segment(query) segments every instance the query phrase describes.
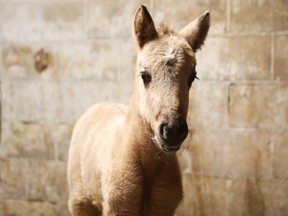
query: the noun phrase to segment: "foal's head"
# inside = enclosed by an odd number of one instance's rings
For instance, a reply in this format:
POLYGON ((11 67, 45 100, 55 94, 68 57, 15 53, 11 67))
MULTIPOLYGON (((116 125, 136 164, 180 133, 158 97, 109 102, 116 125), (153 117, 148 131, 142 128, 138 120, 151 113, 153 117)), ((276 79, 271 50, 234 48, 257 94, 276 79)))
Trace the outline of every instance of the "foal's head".
POLYGON ((188 134, 188 129, 186 121, 189 101, 189 90, 193 82, 197 77, 195 68, 196 64, 195 53, 203 44, 209 29, 209 21, 210 17, 209 12, 204 13, 203 15, 185 27, 178 33, 164 26, 162 26, 156 29, 153 21, 145 6, 141 6, 136 13, 134 21, 134 29, 139 49, 136 77, 136 92, 139 112, 145 123, 149 125, 152 132, 151 137, 156 144, 164 151, 171 152, 178 150, 188 134))

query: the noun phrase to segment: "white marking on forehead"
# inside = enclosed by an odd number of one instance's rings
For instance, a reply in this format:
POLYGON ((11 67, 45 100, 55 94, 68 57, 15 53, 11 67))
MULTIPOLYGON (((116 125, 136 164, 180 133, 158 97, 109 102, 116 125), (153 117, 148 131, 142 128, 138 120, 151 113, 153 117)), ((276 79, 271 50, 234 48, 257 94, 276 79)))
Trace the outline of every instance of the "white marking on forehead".
POLYGON ((175 49, 170 48, 165 52, 165 56, 168 60, 172 59, 171 60, 176 58, 176 54, 174 50, 175 49))
POLYGON ((167 58, 167 64, 169 65, 173 65, 178 61, 177 56, 177 54, 173 48, 169 48, 165 53, 165 58, 167 58))

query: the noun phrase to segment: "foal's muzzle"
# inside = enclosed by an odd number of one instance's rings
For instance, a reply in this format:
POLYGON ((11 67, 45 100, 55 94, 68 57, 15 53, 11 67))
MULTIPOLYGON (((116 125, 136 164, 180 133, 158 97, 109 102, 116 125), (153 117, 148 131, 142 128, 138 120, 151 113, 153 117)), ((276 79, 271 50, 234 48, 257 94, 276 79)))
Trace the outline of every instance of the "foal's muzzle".
POLYGON ((188 134, 188 127, 185 119, 184 118, 180 118, 180 119, 175 120, 171 123, 167 122, 162 122, 159 127, 159 132, 160 136, 163 141, 162 147, 164 151, 168 151, 169 152, 173 151, 177 151, 180 147, 182 143, 186 138, 188 134))

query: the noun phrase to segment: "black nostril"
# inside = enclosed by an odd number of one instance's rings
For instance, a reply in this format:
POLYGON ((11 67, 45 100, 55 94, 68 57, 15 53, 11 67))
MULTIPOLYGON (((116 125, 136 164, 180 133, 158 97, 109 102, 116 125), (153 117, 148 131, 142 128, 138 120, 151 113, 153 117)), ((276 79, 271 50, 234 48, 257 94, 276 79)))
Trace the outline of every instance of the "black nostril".
POLYGON ((178 124, 174 125, 173 127, 169 127, 168 123, 161 123, 159 127, 159 130, 161 138, 167 141, 173 142, 183 142, 186 138, 188 134, 188 127, 185 119, 181 119, 178 124))
POLYGON ((167 140, 168 138, 169 128, 167 123, 162 123, 160 126, 160 134, 163 139, 167 140))
POLYGON ((179 126, 179 134, 182 141, 184 141, 186 138, 188 134, 188 126, 185 120, 181 121, 181 122, 179 126))

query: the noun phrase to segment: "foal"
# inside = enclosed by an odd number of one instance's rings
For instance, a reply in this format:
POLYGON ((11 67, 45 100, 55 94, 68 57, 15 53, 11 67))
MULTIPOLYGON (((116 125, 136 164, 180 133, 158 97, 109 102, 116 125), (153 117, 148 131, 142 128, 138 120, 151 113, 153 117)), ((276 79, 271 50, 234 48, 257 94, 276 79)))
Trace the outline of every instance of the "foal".
POLYGON ((182 188, 181 177, 176 153, 187 136, 188 130, 186 121, 189 99, 189 89, 196 76, 195 65, 196 67, 195 53, 203 44, 208 32, 210 15, 208 11, 200 17, 185 27, 178 33, 165 26, 155 28, 154 23, 145 6, 141 6, 137 11, 134 20, 134 30, 139 49, 133 96, 129 107, 118 104, 98 104, 91 107, 79 120, 75 126, 69 151, 68 170, 68 179, 70 192, 69 203, 69 210, 73 216, 105 215, 116 216, 173 216, 178 205, 182 198, 182 188))

